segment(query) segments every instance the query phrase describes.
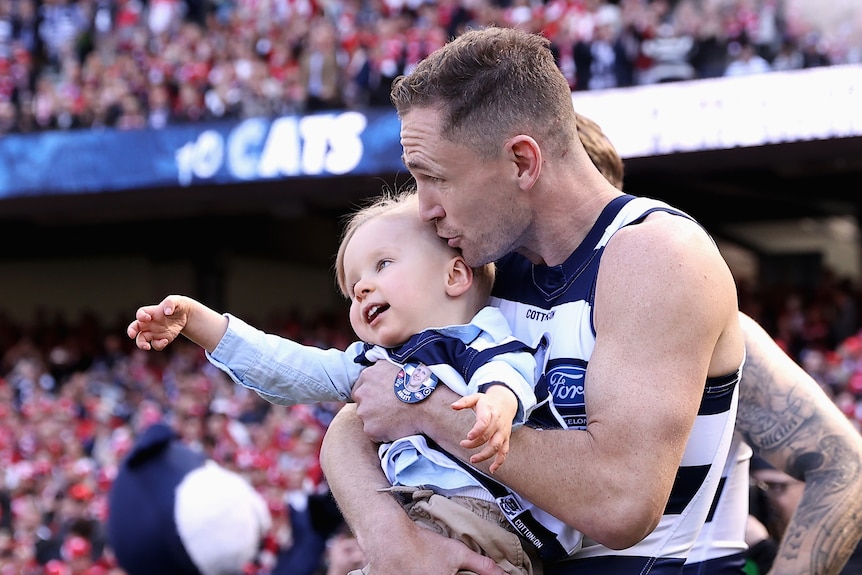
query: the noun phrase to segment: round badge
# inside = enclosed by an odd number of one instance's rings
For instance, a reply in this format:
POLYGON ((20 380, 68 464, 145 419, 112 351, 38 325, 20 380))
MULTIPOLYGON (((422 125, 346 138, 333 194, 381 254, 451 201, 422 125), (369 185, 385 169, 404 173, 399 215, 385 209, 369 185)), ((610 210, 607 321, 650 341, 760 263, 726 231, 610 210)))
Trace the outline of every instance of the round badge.
POLYGON ((438 379, 425 364, 420 363, 416 364, 407 364, 401 369, 396 377, 394 385, 394 390, 397 397, 402 401, 406 403, 417 403, 427 398, 437 385, 438 379))

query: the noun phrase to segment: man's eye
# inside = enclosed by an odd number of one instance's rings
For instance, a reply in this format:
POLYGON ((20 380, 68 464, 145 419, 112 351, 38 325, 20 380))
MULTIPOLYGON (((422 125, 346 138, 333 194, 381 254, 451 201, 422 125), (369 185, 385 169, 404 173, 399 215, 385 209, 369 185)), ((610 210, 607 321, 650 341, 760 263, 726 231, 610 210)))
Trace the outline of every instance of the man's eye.
POLYGON ((415 178, 424 180, 425 181, 432 183, 438 183, 442 181, 442 179, 441 178, 425 174, 414 175, 415 178))

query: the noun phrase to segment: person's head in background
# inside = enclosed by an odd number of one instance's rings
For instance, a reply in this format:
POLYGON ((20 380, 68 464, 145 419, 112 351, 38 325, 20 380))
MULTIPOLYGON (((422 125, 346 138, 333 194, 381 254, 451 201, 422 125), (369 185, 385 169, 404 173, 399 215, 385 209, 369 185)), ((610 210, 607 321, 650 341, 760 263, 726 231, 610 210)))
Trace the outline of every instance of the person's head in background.
POLYGON ((595 166, 615 188, 623 190, 624 168, 623 161, 613 145, 596 122, 582 114, 576 113, 578 135, 588 155, 595 166))
POLYGON ((122 462, 108 494, 107 540, 120 567, 129 575, 171 574, 176 575, 237 575, 256 559, 264 539, 272 524, 272 519, 267 503, 245 477, 218 464, 204 453, 185 444, 171 426, 161 420, 142 430, 131 450, 122 462))
POLYGON ((355 537, 348 529, 344 528, 332 535, 327 542, 325 555, 326 571, 326 575, 343 575, 351 571, 360 569, 367 563, 366 558, 355 537))
POLYGON ((365 342, 388 347, 402 344, 415 334, 434 326, 466 324, 487 304, 494 278, 494 264, 473 268, 468 266, 461 254, 436 233, 433 224, 419 220, 417 195, 411 189, 392 194, 386 194, 353 214, 346 224, 336 259, 336 279, 342 294, 350 300, 350 323, 357 336, 365 342))
POLYGON ((773 467, 757 456, 751 461, 750 472, 755 503, 752 504, 752 510, 765 526, 774 540, 780 541, 783 536, 793 514, 796 510, 803 495, 805 483, 796 479, 773 467))

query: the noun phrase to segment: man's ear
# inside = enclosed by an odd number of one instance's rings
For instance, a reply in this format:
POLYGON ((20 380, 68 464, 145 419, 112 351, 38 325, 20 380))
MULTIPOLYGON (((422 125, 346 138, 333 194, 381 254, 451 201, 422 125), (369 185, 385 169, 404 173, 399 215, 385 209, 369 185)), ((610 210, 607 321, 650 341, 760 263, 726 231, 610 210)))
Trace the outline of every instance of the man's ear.
POLYGON ((458 256, 451 259, 449 263, 446 281, 446 293, 451 297, 458 297, 470 289, 473 281, 473 269, 466 264, 465 260, 462 257, 458 256))
POLYGON ((531 137, 524 135, 519 135, 512 138, 506 142, 506 147, 514 164, 518 181, 522 190, 528 190, 532 188, 538 178, 541 171, 542 163, 542 156, 541 149, 537 142, 531 137))

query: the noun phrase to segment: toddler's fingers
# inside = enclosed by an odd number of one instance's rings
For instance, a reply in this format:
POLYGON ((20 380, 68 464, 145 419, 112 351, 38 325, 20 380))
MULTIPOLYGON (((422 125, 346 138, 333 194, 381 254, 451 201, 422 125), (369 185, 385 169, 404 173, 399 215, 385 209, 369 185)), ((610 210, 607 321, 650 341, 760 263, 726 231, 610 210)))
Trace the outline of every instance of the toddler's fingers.
POLYGON ((506 458, 508 454, 508 446, 505 445, 497 451, 494 461, 491 465, 489 469, 490 473, 494 473, 504 463, 506 458))
POLYGON ((148 312, 146 308, 142 307, 137 310, 136 315, 136 320, 146 322, 152 321, 152 315, 148 312))
POLYGON ((460 410, 468 408, 473 408, 477 403, 479 398, 479 394, 472 394, 460 398, 451 404, 452 408, 456 410, 460 410))
POLYGON ((139 332, 135 337, 135 343, 138 348, 145 351, 150 351, 150 345, 149 341, 144 338, 143 332, 139 332))
POLYGON ((495 448, 488 443, 479 453, 473 454, 470 458, 470 462, 475 464, 480 462, 485 461, 495 456, 496 452, 495 448))

